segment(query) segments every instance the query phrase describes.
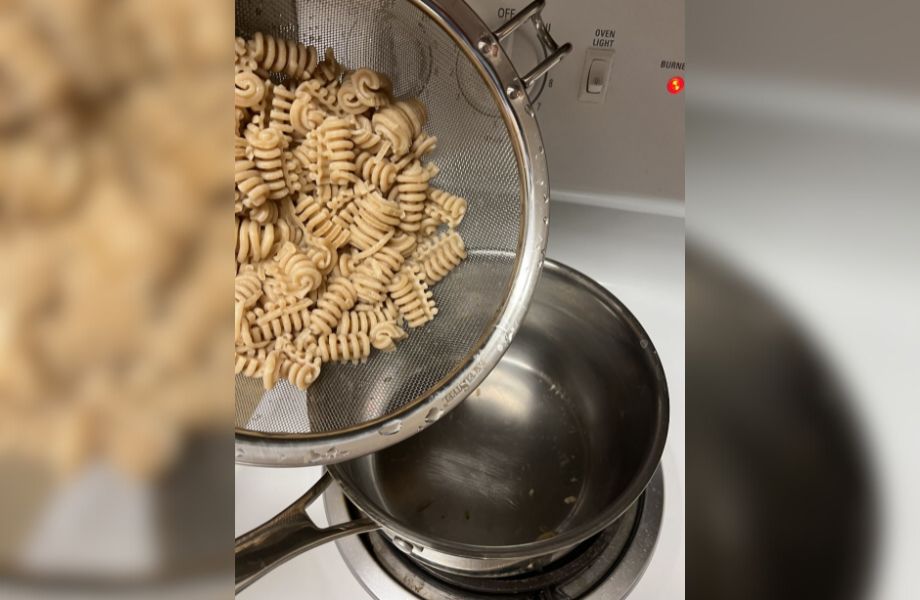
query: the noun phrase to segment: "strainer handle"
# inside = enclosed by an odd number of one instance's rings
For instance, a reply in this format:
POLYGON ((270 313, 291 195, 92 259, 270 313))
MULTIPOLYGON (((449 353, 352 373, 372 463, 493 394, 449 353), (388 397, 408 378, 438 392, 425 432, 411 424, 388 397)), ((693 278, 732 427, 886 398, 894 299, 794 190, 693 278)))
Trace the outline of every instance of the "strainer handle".
POLYGON ((545 58, 521 78, 525 90, 530 87, 563 59, 572 49, 572 45, 568 42, 560 46, 554 39, 542 18, 542 12, 545 7, 545 0, 535 0, 507 21, 498 29, 492 33, 500 42, 529 20, 534 26, 538 38, 545 53, 545 58))
POLYGON ((270 520, 235 539, 235 592, 239 593, 267 573, 295 556, 328 542, 352 534, 370 532, 380 527, 370 518, 363 518, 325 528, 318 527, 309 516, 306 509, 326 490, 333 480, 328 470, 307 492, 270 520))

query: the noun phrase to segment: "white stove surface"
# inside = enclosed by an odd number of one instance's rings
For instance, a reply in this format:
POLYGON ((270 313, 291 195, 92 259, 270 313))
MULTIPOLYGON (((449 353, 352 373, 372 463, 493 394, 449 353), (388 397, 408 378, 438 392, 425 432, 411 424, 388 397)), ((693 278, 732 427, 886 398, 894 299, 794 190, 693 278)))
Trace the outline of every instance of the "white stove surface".
MULTIPOLYGON (((670 429, 663 459, 665 490, 665 506, 661 533, 649 567, 630 595, 629 600, 679 600, 684 598, 685 415, 684 390, 684 218, 566 203, 554 201, 551 210, 550 240, 547 255, 588 275, 604 285, 628 307, 647 330, 663 361, 670 392, 670 429)), ((363 600, 370 597, 342 560, 335 545, 331 543, 299 556, 271 572, 240 595, 244 600, 273 599, 363 600)), ((276 469, 236 466, 236 536, 266 521, 299 496, 321 475, 320 467, 276 469)), ((308 512, 321 525, 326 523, 321 499, 308 512)))

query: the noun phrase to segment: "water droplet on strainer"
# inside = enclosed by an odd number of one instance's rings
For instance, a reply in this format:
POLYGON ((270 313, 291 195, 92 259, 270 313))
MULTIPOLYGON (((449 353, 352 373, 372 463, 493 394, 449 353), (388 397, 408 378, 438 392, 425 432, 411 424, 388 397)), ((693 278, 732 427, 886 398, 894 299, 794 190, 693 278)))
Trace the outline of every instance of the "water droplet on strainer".
POLYGON ((648 348, 649 344, 648 340, 643 339, 643 340, 640 341, 640 344, 641 348, 645 349, 648 348))
POLYGON ((387 436, 390 435, 394 435, 400 432, 402 426, 402 422, 397 420, 391 423, 386 424, 378 430, 378 434, 387 436))
POLYGON ((235 453, 236 458, 241 458, 246 455, 245 454, 245 450, 243 448, 237 447, 235 453))
POLYGON ((432 407, 428 412, 425 417, 425 423, 431 424, 435 422, 443 416, 443 410, 438 407, 432 407))
POLYGON ((547 204, 549 203, 549 195, 545 193, 544 192, 543 199, 544 203, 547 204))
POLYGON ((544 216, 543 219, 543 223, 547 225, 548 225, 549 221, 549 217, 548 216, 544 216))

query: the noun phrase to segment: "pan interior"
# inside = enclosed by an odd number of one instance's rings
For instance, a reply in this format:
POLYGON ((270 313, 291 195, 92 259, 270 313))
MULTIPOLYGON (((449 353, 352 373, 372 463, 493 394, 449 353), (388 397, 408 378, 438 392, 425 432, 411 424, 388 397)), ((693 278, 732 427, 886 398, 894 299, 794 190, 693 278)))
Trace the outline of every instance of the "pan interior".
POLYGON ((631 317, 576 283, 560 268, 548 263, 536 290, 534 299, 520 331, 496 369, 466 401, 432 427, 402 443, 372 455, 331 467, 354 501, 388 528, 448 551, 452 546, 505 547, 546 541, 584 527, 601 528, 614 510, 623 511, 642 491, 659 459, 667 420, 666 392, 659 364, 642 332, 631 317))

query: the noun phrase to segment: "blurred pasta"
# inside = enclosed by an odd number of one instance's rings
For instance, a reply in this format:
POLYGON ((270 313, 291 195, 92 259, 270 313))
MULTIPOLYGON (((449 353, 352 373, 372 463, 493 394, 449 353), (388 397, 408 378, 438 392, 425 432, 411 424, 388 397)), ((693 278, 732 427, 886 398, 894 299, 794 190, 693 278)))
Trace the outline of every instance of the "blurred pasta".
MULTIPOLYGON (((225 124, 231 117, 225 94, 229 59, 225 19, 215 19, 211 6, 182 2, 12 0, 4 3, 0 51, 3 91, 0 100, 0 268, 4 289, 0 300, 0 457, 40 462, 64 474, 100 457, 130 473, 152 476, 171 464, 191 431, 227 425, 231 412, 228 388, 215 383, 226 377, 229 310, 222 298, 231 285, 225 247, 233 231, 223 206, 231 142, 225 124)), ((255 163, 238 156, 235 170, 240 202, 255 207, 269 194, 255 163)), ((236 106, 258 106, 267 94, 263 79, 238 70, 235 80, 236 106)), ((235 295, 251 303, 244 284, 235 295)))

